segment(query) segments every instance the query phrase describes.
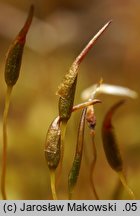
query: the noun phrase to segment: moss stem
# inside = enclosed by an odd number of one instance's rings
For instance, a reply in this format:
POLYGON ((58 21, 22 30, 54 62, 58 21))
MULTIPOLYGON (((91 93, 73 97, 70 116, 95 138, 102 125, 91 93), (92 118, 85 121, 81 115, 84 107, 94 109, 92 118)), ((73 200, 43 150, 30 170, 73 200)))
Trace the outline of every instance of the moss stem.
POLYGON ((94 139, 94 133, 92 130, 91 135, 92 140, 93 154, 93 160, 91 164, 90 173, 90 182, 92 190, 94 194, 96 200, 100 200, 99 199, 98 195, 96 191, 94 182, 93 177, 94 172, 97 159, 97 152, 94 139))
POLYGON ((124 172, 118 172, 120 179, 125 189, 128 193, 133 201, 134 199, 135 201, 135 196, 133 192, 129 186, 128 185, 125 177, 123 173, 124 172))
POLYGON ((51 184, 51 188, 53 200, 57 200, 56 188, 55 183, 56 183, 55 180, 56 180, 55 175, 55 170, 51 169, 50 170, 50 176, 51 184))
POLYGON ((12 86, 8 86, 7 89, 5 100, 5 104, 3 116, 3 143, 2 160, 2 165, 1 182, 1 189, 2 199, 5 200, 7 199, 6 190, 6 172, 7 156, 7 119, 9 110, 10 100, 11 93, 12 89, 12 86))

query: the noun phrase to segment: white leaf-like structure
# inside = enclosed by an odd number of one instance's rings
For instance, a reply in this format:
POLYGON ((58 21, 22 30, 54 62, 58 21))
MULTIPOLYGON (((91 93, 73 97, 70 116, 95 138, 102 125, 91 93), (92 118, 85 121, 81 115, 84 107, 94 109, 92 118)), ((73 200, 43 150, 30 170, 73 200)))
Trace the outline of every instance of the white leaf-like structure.
POLYGON ((129 98, 136 99, 138 97, 138 93, 135 91, 125 87, 121 86, 106 84, 95 84, 86 89, 81 93, 81 97, 83 101, 84 100, 92 99, 99 94, 106 94, 120 96, 131 97, 129 98))

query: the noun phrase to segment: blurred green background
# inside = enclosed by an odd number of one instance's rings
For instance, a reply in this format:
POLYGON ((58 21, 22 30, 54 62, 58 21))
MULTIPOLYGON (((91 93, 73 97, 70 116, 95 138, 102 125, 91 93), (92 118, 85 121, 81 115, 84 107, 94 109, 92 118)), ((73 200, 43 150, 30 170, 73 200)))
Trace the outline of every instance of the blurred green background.
MULTIPOLYGON (((113 19, 112 24, 102 36, 95 46, 86 57, 80 66, 75 100, 75 104, 82 102, 80 95, 83 90, 89 86, 99 81, 100 77, 103 77, 105 83, 126 86, 140 93, 140 2, 136 0, 121 1, 101 0, 66 0, 0 0, 0 144, 0 159, 2 150, 2 117, 4 105, 4 100, 6 88, 3 75, 4 71, 5 57, 8 47, 21 28, 25 20, 31 3, 35 5, 35 16, 30 30, 28 34, 26 46, 24 52, 21 70, 20 77, 13 91, 8 121, 8 152, 7 175, 6 179, 8 199, 51 199, 49 174, 46 162, 44 156, 44 144, 47 130, 51 122, 58 114, 58 98, 55 94, 58 85, 69 68, 75 58, 89 40, 108 20, 113 19)), ((117 137, 121 150, 124 161, 125 170, 129 184, 133 190, 137 199, 140 199, 140 102, 139 98, 135 100, 127 99, 125 105, 118 110, 114 117, 113 121, 117 137)), ((118 178, 116 174, 108 165, 102 148, 101 129, 103 119, 106 112, 120 97, 114 96, 101 95, 102 104, 96 105, 95 111, 97 120, 96 133, 96 143, 98 154, 97 163, 95 173, 95 183, 100 199, 110 199, 115 191, 118 183, 118 178)), ((67 199, 67 180, 75 150, 76 136, 80 112, 73 114, 68 125, 65 143, 65 155, 63 167, 63 172, 59 186, 57 187, 58 197, 61 199, 67 199)), ((86 130, 84 152, 80 174, 74 197, 74 199, 94 199, 89 182, 90 165, 92 160, 92 145, 89 134, 88 127, 86 130)), ((123 190, 119 199, 130 199, 123 190)))

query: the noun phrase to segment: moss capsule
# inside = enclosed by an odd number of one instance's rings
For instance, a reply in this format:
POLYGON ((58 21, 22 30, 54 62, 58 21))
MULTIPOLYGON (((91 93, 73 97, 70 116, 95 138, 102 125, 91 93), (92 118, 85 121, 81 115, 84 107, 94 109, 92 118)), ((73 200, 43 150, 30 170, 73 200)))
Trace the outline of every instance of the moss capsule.
POLYGON ((113 169, 118 172, 118 171, 122 171, 123 167, 123 164, 121 155, 119 149, 114 132, 114 130, 112 124, 112 117, 117 108, 124 103, 124 100, 121 100, 112 107, 107 113, 104 120, 102 129, 102 133, 103 145, 107 160, 109 164, 112 168, 113 169))
POLYGON ((8 87, 9 86, 13 86, 17 82, 19 75, 21 64, 23 52, 24 46, 26 40, 26 36, 29 29, 30 25, 32 21, 34 8, 35 7, 31 6, 30 9, 28 17, 23 27, 11 45, 7 53, 6 59, 5 70, 5 81, 8 87))
POLYGON ((78 73, 78 69, 80 64, 89 51, 93 46, 96 42, 98 38, 99 38, 109 25, 112 22, 110 21, 102 27, 98 32, 89 42, 86 46, 78 56, 73 63, 70 69, 66 75, 65 75, 63 80, 59 86, 58 85, 58 90, 56 94, 59 95, 60 99, 59 100, 59 115, 62 120, 64 120, 68 121, 69 117, 70 118, 73 106, 75 94, 77 79, 78 73))
POLYGON ((77 143, 75 155, 71 170, 70 170, 68 178, 68 184, 69 196, 70 200, 73 192, 73 190, 77 182, 77 180, 78 178, 81 165, 81 162, 83 150, 84 136, 85 120, 86 108, 84 108, 82 114, 80 121, 78 133, 77 143))
POLYGON ((59 163, 60 159, 60 152, 61 140, 60 142, 61 138, 61 133, 60 128, 59 117, 57 117, 52 123, 49 128, 49 129, 47 133, 45 144, 45 155, 48 165, 49 168, 52 169, 56 169, 59 163))

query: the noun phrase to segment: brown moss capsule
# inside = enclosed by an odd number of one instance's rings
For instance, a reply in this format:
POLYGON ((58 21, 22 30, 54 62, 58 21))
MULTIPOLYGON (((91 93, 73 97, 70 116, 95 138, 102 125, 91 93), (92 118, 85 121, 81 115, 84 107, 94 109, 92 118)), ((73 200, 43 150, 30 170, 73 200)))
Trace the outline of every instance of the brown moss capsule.
POLYGON ((96 117, 94 112, 94 108, 92 104, 91 106, 88 106, 87 109, 86 116, 86 120, 88 123, 89 128, 93 130, 94 130, 94 129, 96 125, 96 117))
POLYGON ((112 107, 107 113, 104 120, 102 129, 102 133, 103 145, 107 160, 109 164, 112 168, 114 170, 118 172, 118 171, 122 171, 123 167, 122 159, 121 156, 118 145, 116 141, 116 140, 113 127, 112 124, 112 117, 117 108, 124 103, 124 100, 121 100, 112 107))
POLYGON ((69 173, 68 180, 69 199, 71 199, 71 198, 73 191, 74 188, 77 182, 78 177, 80 169, 82 156, 83 151, 84 135, 85 120, 86 108, 83 109, 85 110, 83 110, 79 126, 77 142, 76 150, 74 159, 72 167, 69 173))
POLYGON ((58 90, 56 94, 60 96, 59 103, 59 115, 62 120, 64 120, 68 121, 69 117, 70 118, 72 110, 74 100, 76 87, 78 73, 78 69, 80 64, 89 51, 93 46, 97 40, 102 34, 104 32, 111 22, 110 20, 106 25, 105 24, 98 33, 91 39, 87 45, 78 56, 73 63, 70 69, 66 75, 65 76, 62 82, 58 87, 58 90))
POLYGON ((5 73, 5 81, 8 86, 14 86, 19 76, 19 73, 21 65, 22 56, 25 42, 27 33, 29 29, 30 25, 32 21, 34 8, 33 5, 30 8, 29 14, 27 19, 23 27, 13 42, 8 51, 6 56, 5 73))
POLYGON ((103 145, 107 160, 108 160, 108 162, 114 171, 115 170, 118 174, 120 179, 125 189, 128 193, 132 199, 135 199, 134 193, 133 192, 129 186, 128 185, 125 176, 123 172, 123 164, 121 156, 118 145, 117 144, 114 133, 113 127, 111 122, 112 118, 113 115, 117 108, 124 103, 124 100, 121 100, 112 107, 108 112, 105 117, 103 124, 102 131, 103 145))
POLYGON ((60 143, 61 138, 61 134, 60 127, 59 117, 57 117, 52 123, 49 128, 47 134, 45 144, 45 155, 48 165, 49 168, 52 169, 56 169, 59 163, 60 159, 60 147, 61 141, 60 143))

